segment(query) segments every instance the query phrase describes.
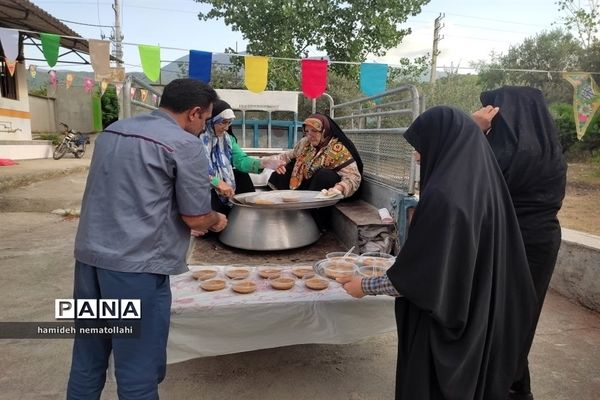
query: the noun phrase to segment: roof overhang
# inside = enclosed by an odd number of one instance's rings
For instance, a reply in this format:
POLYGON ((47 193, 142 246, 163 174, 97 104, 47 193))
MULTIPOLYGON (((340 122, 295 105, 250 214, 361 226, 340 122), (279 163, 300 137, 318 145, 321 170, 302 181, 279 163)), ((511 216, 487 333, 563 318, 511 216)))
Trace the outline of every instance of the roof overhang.
MULTIPOLYGON (((24 45, 33 45, 37 47, 41 50, 40 37, 39 33, 50 33, 60 35, 61 39, 60 43, 62 48, 67 50, 59 54, 59 62, 75 64, 89 64, 89 58, 82 55, 89 55, 89 48, 88 41, 57 19, 31 2, 26 0, 0 0, 0 27, 9 28, 19 30, 24 45), (67 61, 67 58, 74 59, 76 61, 67 61), (76 57, 67 57, 72 54, 76 57)), ((45 60, 31 59, 37 61, 43 61, 45 60)))

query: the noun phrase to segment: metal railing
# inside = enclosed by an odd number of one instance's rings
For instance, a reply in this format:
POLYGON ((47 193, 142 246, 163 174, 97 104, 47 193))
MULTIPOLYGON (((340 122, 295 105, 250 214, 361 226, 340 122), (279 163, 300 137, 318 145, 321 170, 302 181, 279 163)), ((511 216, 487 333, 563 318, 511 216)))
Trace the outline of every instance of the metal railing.
POLYGON ((420 98, 416 87, 412 85, 405 85, 374 96, 370 96, 331 106, 330 114, 340 125, 348 137, 352 140, 361 156, 364 166, 364 174, 365 178, 390 187, 411 194, 415 192, 416 172, 416 165, 413 148, 404 139, 403 134, 420 113, 420 98))

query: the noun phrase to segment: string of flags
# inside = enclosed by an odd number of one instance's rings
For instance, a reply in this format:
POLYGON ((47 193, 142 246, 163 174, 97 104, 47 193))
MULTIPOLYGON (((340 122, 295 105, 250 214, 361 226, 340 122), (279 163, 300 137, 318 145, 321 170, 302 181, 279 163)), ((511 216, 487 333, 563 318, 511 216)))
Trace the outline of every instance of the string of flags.
MULTIPOLYGON (((106 40, 88 39, 90 60, 95 76, 95 81, 99 83, 103 94, 108 83, 123 82, 125 78, 124 69, 118 70, 110 65, 110 41, 106 40)), ((327 86, 328 60, 301 59, 301 88, 304 95, 311 99, 317 98, 323 94, 327 86)), ((265 90, 268 82, 269 57, 245 55, 244 81, 248 90, 259 93, 265 90)), ((361 88, 365 88, 365 94, 371 95, 385 92, 388 66, 386 64, 364 64, 368 67, 361 66, 361 88), (379 68, 368 68, 369 65, 377 66, 379 68)), ((150 81, 155 82, 159 79, 161 71, 161 50, 160 46, 138 44, 138 50, 143 72, 150 81)), ((209 83, 211 79, 213 53, 197 50, 189 50, 189 77, 209 83)), ((19 35, 18 30, 6 28, 0 28, 0 41, 5 51, 5 61, 11 74, 15 74, 15 67, 18 54, 18 45, 19 35)), ((40 37, 42 52, 46 61, 51 68, 55 66, 59 57, 60 35, 45 33, 40 33, 40 37)), ((57 83, 54 75, 49 77, 51 86, 55 87, 57 83)), ((35 66, 29 66, 30 75, 35 76, 35 66)), ((86 80, 83 85, 86 92, 91 90, 86 80)), ((65 83, 69 88, 72 84, 72 80, 65 83)))
MULTIPOLYGON (((591 73, 564 73, 563 77, 574 86, 574 111, 578 139, 582 138, 600 104, 600 94, 591 73)), ((95 79, 84 78, 83 88, 89 94, 97 81, 102 95, 110 83, 114 84, 118 94, 121 90, 126 77, 124 68, 110 66, 110 41, 106 40, 88 39, 90 62, 94 71, 95 79)), ((301 91, 308 99, 316 99, 324 93, 327 85, 329 61, 321 59, 306 59, 300 59, 301 83, 301 91)), ((389 66, 382 63, 360 63, 359 86, 365 96, 372 96, 385 92, 389 66)), ((264 56, 244 55, 244 82, 247 89, 252 92, 259 93, 265 90, 268 82, 269 58, 264 56)), ((161 68, 161 46, 137 44, 143 72, 150 81, 155 82, 160 78, 161 68)), ((197 50, 189 50, 189 63, 188 74, 189 78, 201 80, 207 83, 211 82, 212 61, 213 53, 197 50)), ((19 48, 19 30, 0 27, 0 40, 5 56, 4 62, 11 76, 15 74, 19 48)), ((61 35, 47 33, 40 33, 42 52, 49 66, 54 68, 58 59, 61 35)), ((49 81, 51 87, 56 88, 58 81, 55 70, 50 70, 49 81)), ((67 89, 71 87, 75 78, 73 74, 66 74, 65 85, 67 89)), ((145 102, 148 96, 148 90, 140 89, 140 99, 145 102)), ((36 77, 36 65, 29 65, 29 71, 32 77, 36 77)), ((129 96, 133 97, 137 94, 133 88, 129 96)), ((152 95, 153 104, 157 102, 156 95, 152 95)))

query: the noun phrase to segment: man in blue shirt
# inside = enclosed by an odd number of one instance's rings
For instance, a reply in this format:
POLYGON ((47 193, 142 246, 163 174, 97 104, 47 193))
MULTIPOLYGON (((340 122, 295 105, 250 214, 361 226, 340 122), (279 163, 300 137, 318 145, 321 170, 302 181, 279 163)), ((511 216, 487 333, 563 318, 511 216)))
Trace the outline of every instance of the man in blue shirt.
POLYGON ((210 117, 217 94, 210 86, 191 79, 177 79, 165 87, 158 110, 111 124, 97 139, 84 194, 80 220, 75 243, 74 299, 141 299, 141 315, 138 338, 99 337, 75 337, 67 399, 99 399, 104 386, 109 355, 113 352, 119 399, 158 399, 158 385, 164 378, 166 370, 166 347, 170 318, 171 293, 168 276, 188 271, 185 260, 191 229, 199 231, 221 231, 227 224, 226 216, 212 211, 208 171, 208 160, 198 135, 203 131, 206 119, 210 117))

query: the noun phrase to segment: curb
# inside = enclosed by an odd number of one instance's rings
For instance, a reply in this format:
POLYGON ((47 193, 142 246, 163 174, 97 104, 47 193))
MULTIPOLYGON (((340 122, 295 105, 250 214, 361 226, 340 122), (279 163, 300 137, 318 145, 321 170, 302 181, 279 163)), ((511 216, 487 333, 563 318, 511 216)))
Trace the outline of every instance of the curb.
POLYGON ((74 166, 70 168, 46 171, 32 172, 2 177, 0 179, 0 193, 2 193, 14 189, 29 185, 29 184, 55 178, 62 177, 81 172, 85 172, 89 170, 89 165, 83 166, 74 166))

